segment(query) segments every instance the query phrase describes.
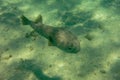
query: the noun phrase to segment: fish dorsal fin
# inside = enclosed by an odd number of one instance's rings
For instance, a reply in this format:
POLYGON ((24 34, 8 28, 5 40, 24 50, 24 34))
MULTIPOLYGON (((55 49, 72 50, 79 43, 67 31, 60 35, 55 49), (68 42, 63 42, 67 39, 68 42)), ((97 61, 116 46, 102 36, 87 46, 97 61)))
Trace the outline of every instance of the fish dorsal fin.
POLYGON ((35 21, 35 23, 42 23, 42 15, 38 15, 38 16, 35 21))

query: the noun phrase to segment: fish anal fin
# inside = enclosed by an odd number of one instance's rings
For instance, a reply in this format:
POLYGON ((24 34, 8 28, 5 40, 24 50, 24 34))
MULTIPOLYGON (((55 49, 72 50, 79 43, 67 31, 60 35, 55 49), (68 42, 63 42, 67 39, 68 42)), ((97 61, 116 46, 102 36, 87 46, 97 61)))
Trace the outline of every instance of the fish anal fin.
POLYGON ((52 37, 50 35, 48 41, 48 46, 55 46, 54 43, 54 41, 52 37))

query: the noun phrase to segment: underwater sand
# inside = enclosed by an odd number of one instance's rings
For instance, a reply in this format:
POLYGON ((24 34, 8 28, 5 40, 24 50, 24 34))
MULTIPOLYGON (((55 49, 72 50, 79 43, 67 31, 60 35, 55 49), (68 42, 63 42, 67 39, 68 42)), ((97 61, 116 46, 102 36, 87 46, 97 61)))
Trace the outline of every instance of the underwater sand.
POLYGON ((120 0, 76 0, 78 1, 72 0, 17 0, 0 0, 0 80, 120 80, 120 14, 120 0), (81 50, 77 54, 73 54, 65 52, 54 46, 48 46, 48 40, 38 34, 28 35, 34 30, 29 26, 22 25, 19 17, 23 14, 32 20, 34 20, 40 13, 43 17, 43 22, 54 27, 65 27, 72 32, 76 34, 80 42, 81 50))

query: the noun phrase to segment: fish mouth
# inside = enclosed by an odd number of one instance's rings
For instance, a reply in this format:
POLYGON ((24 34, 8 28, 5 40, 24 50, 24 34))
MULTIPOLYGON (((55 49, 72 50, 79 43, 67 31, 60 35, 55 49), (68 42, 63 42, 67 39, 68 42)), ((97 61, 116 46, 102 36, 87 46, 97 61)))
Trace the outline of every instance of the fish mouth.
POLYGON ((71 52, 74 53, 78 53, 80 50, 80 48, 77 49, 71 52))
POLYGON ((79 48, 69 48, 65 50, 66 52, 71 53, 77 54, 80 50, 80 46, 79 48))
POLYGON ((76 46, 72 47, 72 49, 70 51, 70 53, 78 53, 80 50, 80 46, 76 46))

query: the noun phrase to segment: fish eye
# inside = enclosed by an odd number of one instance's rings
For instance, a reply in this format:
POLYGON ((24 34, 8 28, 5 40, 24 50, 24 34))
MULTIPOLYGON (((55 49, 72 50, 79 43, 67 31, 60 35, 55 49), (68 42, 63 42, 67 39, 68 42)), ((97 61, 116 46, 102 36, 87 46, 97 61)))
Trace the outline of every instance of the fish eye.
POLYGON ((68 47, 68 50, 72 50, 73 48, 72 44, 71 46, 68 47))
POLYGON ((73 47, 68 47, 68 50, 71 50, 72 48, 73 47))

